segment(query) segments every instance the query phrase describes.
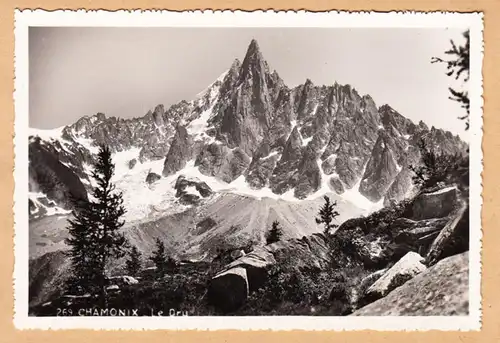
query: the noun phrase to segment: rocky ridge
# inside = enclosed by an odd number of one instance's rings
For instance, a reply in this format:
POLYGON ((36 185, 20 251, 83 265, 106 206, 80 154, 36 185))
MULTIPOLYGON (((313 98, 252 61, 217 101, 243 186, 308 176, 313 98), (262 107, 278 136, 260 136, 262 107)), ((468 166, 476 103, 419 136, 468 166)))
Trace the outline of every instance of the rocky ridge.
POLYGON ((412 192, 411 173, 408 166, 419 161, 418 141, 423 138, 439 151, 453 154, 465 152, 466 144, 450 133, 433 127, 429 129, 422 121, 416 124, 387 105, 377 107, 370 95, 361 95, 350 85, 315 86, 309 79, 302 85, 292 88, 287 87, 276 71, 271 71, 261 52, 257 42, 253 39, 242 62, 235 60, 231 67, 193 101, 183 101, 166 109, 161 104, 142 117, 131 119, 108 117, 101 113, 79 119, 76 123, 49 133, 34 129, 30 137, 30 192, 41 192, 64 209, 72 208, 68 196, 69 190, 80 196, 89 188, 89 167, 92 163, 97 144, 108 144, 114 153, 138 150, 137 156, 130 158, 131 173, 136 162, 164 160, 163 177, 181 172, 190 161, 203 174, 226 183, 242 178, 248 186, 254 189, 269 189, 275 194, 290 194, 299 199, 307 198, 318 192, 331 191, 341 195, 351 190, 373 202, 401 200, 412 192))

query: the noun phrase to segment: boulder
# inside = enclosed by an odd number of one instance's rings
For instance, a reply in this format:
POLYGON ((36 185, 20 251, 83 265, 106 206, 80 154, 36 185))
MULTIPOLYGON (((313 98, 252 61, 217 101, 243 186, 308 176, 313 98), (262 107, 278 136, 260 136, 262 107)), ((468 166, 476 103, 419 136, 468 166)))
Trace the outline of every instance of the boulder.
POLYGON ((399 287, 394 290, 385 297, 374 302, 353 313, 353 315, 360 316, 446 316, 469 315, 469 264, 468 252, 460 254, 455 255, 442 260, 399 287))
POLYGON ((230 312, 236 310, 244 303, 248 296, 249 292, 249 286, 246 269, 242 267, 235 267, 219 274, 214 277, 211 281, 208 288, 207 295, 209 303, 226 312, 230 312))
POLYGON ((129 161, 128 164, 129 169, 133 169, 135 166, 137 162, 137 159, 133 159, 129 161))
POLYGON ((146 182, 149 184, 151 184, 161 179, 161 176, 153 172, 149 172, 146 178, 146 182))
POLYGON ((176 190, 176 196, 180 201, 181 203, 190 204, 198 204, 202 198, 206 198, 212 195, 213 193, 212 189, 204 182, 197 179, 188 179, 184 176, 180 175, 177 180, 174 187, 176 190))
POLYGON ((253 251, 243 256, 229 264, 225 267, 225 270, 230 270, 235 268, 242 267, 246 269, 247 273, 249 291, 251 292, 260 288, 264 284, 267 279, 267 268, 277 263, 273 254, 268 251, 264 248, 255 248, 253 251))
POLYGON ((376 299, 385 296, 395 288, 400 286, 426 269, 426 266, 422 263, 425 259, 415 252, 409 252, 366 290, 366 296, 371 299, 376 299))
POLYGON ((452 255, 469 250, 469 208, 467 203, 463 200, 459 200, 457 207, 452 213, 449 220, 432 243, 426 257, 426 265, 433 265, 439 260, 452 255))
POLYGON ((368 297, 366 293, 369 287, 373 284, 388 271, 388 267, 384 269, 378 270, 362 278, 360 282, 355 286, 354 296, 352 300, 352 305, 353 311, 364 306, 371 302, 370 298, 368 297))
POLYGON ((432 242, 439 234, 448 221, 448 218, 439 218, 417 221, 405 218, 398 218, 391 226, 391 231, 394 238, 394 243, 400 247, 404 246, 408 247, 408 251, 414 251, 424 255, 427 252, 432 242))
POLYGON ((422 193, 414 200, 412 209, 413 213, 412 219, 420 220, 425 219, 445 217, 449 215, 453 210, 456 204, 458 192, 456 187, 452 186, 453 187, 446 187, 431 193, 422 193))
POLYGON ((210 282, 207 295, 209 302, 218 308, 226 312, 230 312, 239 308, 247 298, 249 294, 262 286, 267 278, 267 268, 276 263, 273 255, 263 248, 258 248, 253 251, 243 256, 229 264, 219 273, 210 282))

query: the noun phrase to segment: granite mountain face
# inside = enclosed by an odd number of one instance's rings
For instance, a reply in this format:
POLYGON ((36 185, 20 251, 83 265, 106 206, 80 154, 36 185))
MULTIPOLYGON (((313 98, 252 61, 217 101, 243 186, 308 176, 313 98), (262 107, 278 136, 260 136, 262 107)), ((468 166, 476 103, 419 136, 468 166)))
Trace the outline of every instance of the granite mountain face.
POLYGON ((30 215, 41 216, 55 203, 64 212, 72 207, 71 196, 85 200, 90 187, 89 166, 93 161, 97 144, 105 143, 119 156, 116 179, 126 179, 137 170, 162 165, 157 172, 164 178, 175 177, 196 169, 198 174, 237 191, 242 185, 248 189, 299 199, 310 199, 321 193, 333 192, 342 197, 347 194, 355 194, 372 203, 385 203, 401 200, 412 192, 411 172, 408 166, 419 162, 420 156, 417 144, 422 137, 439 152, 453 154, 465 152, 467 146, 459 137, 434 127, 430 129, 421 121, 417 125, 387 105, 378 107, 369 95, 360 95, 351 85, 316 86, 309 80, 294 88, 287 87, 276 71, 271 71, 260 50, 257 42, 253 39, 242 62, 235 60, 231 67, 193 101, 183 101, 166 109, 161 104, 141 118, 127 119, 108 117, 101 113, 79 119, 76 123, 57 130, 33 130, 29 138, 30 215))

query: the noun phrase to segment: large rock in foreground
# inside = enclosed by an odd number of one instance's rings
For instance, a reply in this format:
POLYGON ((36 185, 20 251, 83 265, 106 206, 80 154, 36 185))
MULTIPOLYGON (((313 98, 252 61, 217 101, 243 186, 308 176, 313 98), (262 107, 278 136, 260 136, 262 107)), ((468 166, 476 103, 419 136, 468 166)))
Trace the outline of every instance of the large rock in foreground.
POLYGON ((456 187, 447 187, 431 193, 422 193, 416 198, 413 204, 413 219, 419 220, 426 219, 445 217, 449 215, 452 212, 457 201, 458 192, 456 187))
POLYGON ((247 298, 250 292, 256 290, 265 282, 267 275, 267 268, 276 263, 274 256, 264 248, 257 248, 257 249, 243 256, 226 266, 224 270, 216 275, 210 283, 207 294, 210 303, 224 311, 232 311, 238 309, 244 302, 247 298))
POLYGON ((248 283, 247 270, 242 267, 237 267, 218 274, 217 276, 213 278, 208 289, 208 297, 210 302, 224 311, 230 311, 235 310, 241 306, 247 298, 249 293, 249 287, 248 283))
POLYGON ((208 293, 208 298, 211 303, 222 310, 227 312, 235 310, 239 308, 247 298, 249 294, 259 289, 267 281, 269 268, 275 265, 292 261, 293 265, 299 268, 316 269, 316 270, 325 268, 329 261, 329 252, 325 237, 321 234, 315 234, 299 239, 292 239, 284 241, 280 241, 263 247, 258 247, 249 253, 241 257, 229 264, 213 278, 209 286, 208 293))
POLYGON ((469 208, 467 202, 461 199, 460 199, 451 215, 449 220, 436 238, 434 239, 426 257, 426 265, 434 265, 437 261, 449 256, 469 250, 469 232, 470 228, 469 223, 469 208))
POLYGON ((382 276, 367 289, 367 296, 372 299, 377 299, 386 295, 394 289, 400 286, 417 275, 425 270, 426 266, 422 264, 425 259, 415 252, 408 252, 404 257, 395 264, 382 276))
POLYGON ((368 305, 357 311, 352 315, 363 316, 437 316, 468 315, 469 311, 469 256, 467 252, 441 260, 435 265, 420 274, 400 287, 395 289, 385 297, 368 305))

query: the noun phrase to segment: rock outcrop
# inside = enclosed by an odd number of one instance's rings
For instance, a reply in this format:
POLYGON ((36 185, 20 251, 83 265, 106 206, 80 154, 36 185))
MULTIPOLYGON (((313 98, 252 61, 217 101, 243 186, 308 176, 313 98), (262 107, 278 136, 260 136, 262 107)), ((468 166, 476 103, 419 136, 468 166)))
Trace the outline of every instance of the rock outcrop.
POLYGON ((227 311, 235 310, 242 305, 250 293, 258 289, 265 282, 267 274, 267 268, 276 263, 274 256, 268 250, 260 248, 253 251, 241 257, 228 265, 219 273, 213 278, 209 286, 207 295, 210 302, 221 309, 227 311))
POLYGON ((192 158, 193 150, 193 141, 191 137, 184 126, 178 126, 174 137, 165 159, 163 172, 163 176, 167 176, 171 175, 185 167, 187 162, 192 158))
POLYGON ((78 175, 58 158, 57 152, 52 151, 39 139, 35 139, 29 146, 29 191, 35 193, 40 192, 46 195, 48 199, 55 202, 64 208, 71 209, 78 200, 87 201, 87 192, 84 185, 78 175))
POLYGON ((356 311, 353 315, 360 316, 444 316, 465 315, 469 315, 469 265, 468 252, 449 257, 440 261, 435 265, 429 268, 391 292, 386 296, 356 311))
POLYGON ((394 289, 400 286, 420 273, 424 271, 427 267, 421 262, 424 262, 424 258, 418 254, 413 252, 409 252, 400 260, 395 264, 367 289, 366 296, 372 299, 377 299, 385 296, 394 289))
POLYGON ((220 308, 221 310, 229 312, 235 310, 241 306, 247 298, 249 294, 249 283, 247 273, 247 269, 243 267, 236 267, 219 274, 214 278, 212 280, 208 289, 209 302, 220 308))
POLYGON ((175 196, 179 199, 181 203, 190 205, 199 203, 201 199, 209 197, 213 194, 212 190, 206 183, 199 180, 191 179, 187 179, 184 175, 180 175, 177 180, 174 187, 176 190, 176 194, 175 196))
POLYGON ((469 248, 469 205, 464 200, 460 199, 457 204, 455 209, 449 216, 449 220, 444 227, 439 233, 432 243, 426 257, 426 264, 431 265, 435 264, 439 260, 449 256, 467 251, 469 248))
POLYGON ((450 187, 443 188, 433 192, 420 194, 413 202, 413 219, 420 220, 425 219, 445 217, 453 210, 456 204, 458 191, 456 187, 452 186, 450 187))
POLYGON ((161 176, 153 172, 149 172, 147 176, 145 181, 149 184, 152 184, 161 179, 161 176))
POLYGON ((203 148, 196 159, 195 164, 203 174, 215 177, 225 182, 230 183, 243 174, 250 164, 250 157, 240 148, 230 149, 226 146, 221 144, 213 143, 203 148))
POLYGON ((137 160, 135 159, 131 159, 128 163, 128 165, 129 169, 133 169, 137 163, 137 160))

